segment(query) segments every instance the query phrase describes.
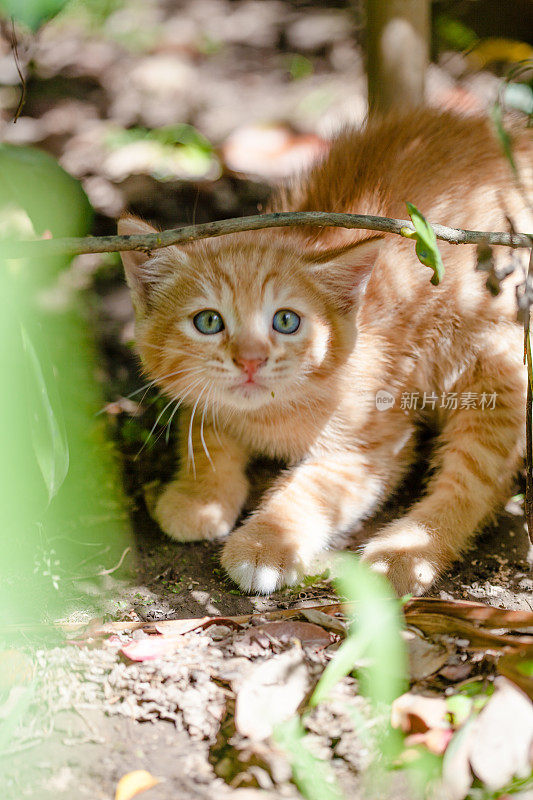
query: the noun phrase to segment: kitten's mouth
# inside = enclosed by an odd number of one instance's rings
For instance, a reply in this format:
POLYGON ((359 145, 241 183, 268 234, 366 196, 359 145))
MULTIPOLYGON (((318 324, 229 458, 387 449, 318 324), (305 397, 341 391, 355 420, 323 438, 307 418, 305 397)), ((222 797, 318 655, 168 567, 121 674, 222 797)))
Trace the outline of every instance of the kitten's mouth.
POLYGON ((232 388, 234 390, 241 391, 246 394, 249 394, 253 392, 264 390, 267 388, 252 378, 248 378, 246 381, 241 381, 233 385, 232 388))

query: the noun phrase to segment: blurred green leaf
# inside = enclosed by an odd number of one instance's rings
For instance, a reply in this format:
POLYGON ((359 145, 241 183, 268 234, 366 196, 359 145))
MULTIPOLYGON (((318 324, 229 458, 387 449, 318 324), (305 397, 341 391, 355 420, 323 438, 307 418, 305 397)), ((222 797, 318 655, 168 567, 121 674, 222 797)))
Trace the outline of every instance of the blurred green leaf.
POLYGON ((491 116, 497 136, 505 156, 510 165, 515 176, 517 176, 517 169, 512 150, 512 146, 511 139, 503 124, 503 115, 501 103, 496 101, 491 110, 491 116))
POLYGON ((358 670, 362 692, 374 705, 384 703, 389 704, 406 689, 406 656, 401 634, 402 624, 399 604, 388 582, 351 554, 342 554, 339 559, 341 565, 339 577, 335 582, 338 593, 356 603, 357 610, 352 621, 348 636, 326 668, 310 700, 310 705, 314 706, 326 698, 335 684, 364 661, 364 667, 358 670))
POLYGON ((25 328, 21 323, 21 331, 24 353, 26 360, 26 372, 29 385, 28 390, 30 424, 33 448, 47 490, 49 502, 54 498, 66 477, 69 466, 69 451, 62 413, 58 407, 60 398, 56 398, 55 411, 50 398, 50 392, 45 379, 39 358, 25 328))
POLYGON ((305 745, 306 734, 299 717, 295 717, 277 725, 274 731, 274 740, 286 753, 292 769, 294 780, 301 794, 308 800, 343 800, 343 795, 337 783, 331 767, 329 763, 313 755, 305 745))
POLYGON ((424 265, 431 268, 434 274, 431 279, 432 285, 438 285, 442 279, 444 272, 444 267, 434 231, 421 212, 413 205, 413 204, 406 202, 407 208, 415 229, 416 235, 416 239, 415 252, 420 262, 424 265))
POLYGON ((192 126, 184 123, 151 129, 140 127, 134 127, 126 129, 118 128, 109 132, 106 138, 107 145, 114 148, 122 147, 133 142, 148 140, 157 142, 165 146, 175 147, 180 146, 191 146, 208 154, 213 153, 213 146, 199 131, 192 126))
POLYGON ((2 16, 13 18, 17 21, 21 22, 34 31, 35 31, 45 22, 57 15, 60 10, 67 4, 68 0, 0 0, 0 12, 2 16))
POLYGON ((37 148, 12 145, 3 143, 0 147, 0 216, 6 206, 19 206, 31 219, 35 233, 39 237, 48 229, 55 237, 84 235, 90 225, 92 217, 91 207, 79 182, 59 166, 53 157, 37 148))
POLYGON ((517 667, 520 672, 529 677, 533 677, 533 658, 531 659, 522 661, 517 667))
POLYGON ((473 707, 473 698, 465 694, 456 694, 446 698, 446 706, 449 713, 451 715, 454 726, 457 727, 463 724, 471 714, 473 707))
POLYGON ((437 16, 435 23, 435 30, 443 45, 459 51, 468 50, 478 42, 478 38, 475 32, 463 23, 446 15, 442 14, 437 16))
POLYGON ((308 77, 313 74, 314 68, 312 61, 308 58, 300 54, 293 54, 287 57, 287 68, 290 75, 293 80, 299 80, 308 77))
MULTIPOLYGON (((137 127, 127 129, 113 128, 106 134, 104 142, 109 149, 115 151, 125 150, 129 172, 136 171, 151 174, 158 180, 174 179, 178 177, 196 177, 203 178, 209 175, 213 178, 218 175, 220 167, 212 145, 198 130, 187 124, 178 124, 152 129, 137 127), (129 162, 127 155, 129 147, 129 162)), ((124 169, 122 162, 119 170, 124 169)))

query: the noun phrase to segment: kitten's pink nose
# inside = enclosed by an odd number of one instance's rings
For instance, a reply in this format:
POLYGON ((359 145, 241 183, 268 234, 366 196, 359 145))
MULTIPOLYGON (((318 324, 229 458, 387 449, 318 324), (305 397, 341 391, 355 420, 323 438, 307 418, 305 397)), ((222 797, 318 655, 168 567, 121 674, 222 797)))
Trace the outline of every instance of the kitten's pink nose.
POLYGON ((249 358, 237 355, 233 359, 235 364, 242 368, 247 375, 249 380, 251 380, 261 365, 265 363, 267 359, 265 358, 249 358))

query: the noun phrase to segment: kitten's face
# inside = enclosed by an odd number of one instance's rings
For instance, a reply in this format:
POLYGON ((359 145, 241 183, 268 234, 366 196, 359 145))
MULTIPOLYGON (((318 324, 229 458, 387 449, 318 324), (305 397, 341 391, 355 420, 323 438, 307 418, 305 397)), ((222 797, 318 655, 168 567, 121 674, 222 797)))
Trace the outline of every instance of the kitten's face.
POLYGON ((326 298, 305 274, 306 268, 296 255, 287 251, 253 247, 227 248, 202 246, 189 253, 186 264, 176 262, 173 276, 162 280, 152 298, 151 308, 138 319, 137 344, 145 365, 172 396, 183 398, 187 404, 220 405, 244 412, 275 403, 300 401, 332 368, 345 333, 339 314, 329 307, 326 298))
MULTIPOLYGON (((280 404, 295 404, 328 398, 333 373, 347 358, 353 347, 355 335, 354 304, 345 300, 354 287, 353 269, 348 280, 345 266, 337 276, 331 263, 318 266, 294 248, 254 235, 194 244, 183 251, 168 247, 149 259, 136 253, 122 254, 136 310, 137 347, 147 371, 172 397, 179 398, 189 406, 222 407, 235 412, 244 413, 280 404)), ((128 219, 119 222, 120 233, 142 233, 152 229, 137 220, 128 219)))

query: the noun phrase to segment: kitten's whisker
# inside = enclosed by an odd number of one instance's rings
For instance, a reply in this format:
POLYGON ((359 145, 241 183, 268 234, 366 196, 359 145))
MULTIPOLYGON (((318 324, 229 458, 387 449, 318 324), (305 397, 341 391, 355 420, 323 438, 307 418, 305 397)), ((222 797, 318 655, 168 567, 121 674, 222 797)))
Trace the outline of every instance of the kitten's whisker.
MULTIPOLYGON (((152 427, 146 440, 135 457, 137 459, 147 445, 157 426, 160 420, 170 406, 177 401, 173 397, 165 406, 156 419, 152 427)), ((202 379, 200 378, 188 385, 185 394, 181 397, 172 413, 171 417, 172 417, 185 398, 188 393, 198 385, 200 384, 202 379)), ((156 443, 162 435, 161 432, 155 440, 156 443)))
POLYGON ((188 438, 188 466, 192 461, 193 474, 195 480, 196 478, 196 470, 194 456, 192 434, 192 428, 193 424, 194 416, 202 395, 207 387, 207 383, 200 393, 193 407, 192 411, 189 425, 188 438))
MULTIPOLYGON (((217 426, 218 424, 218 419, 217 414, 218 410, 216 406, 216 398, 215 396, 211 409, 212 413, 213 429, 218 442, 221 447, 225 449, 223 444, 222 444, 217 426)), ((216 394, 216 388, 215 391, 216 394)))
MULTIPOLYGON (((156 383, 176 376, 177 375, 190 372, 190 368, 182 368, 184 369, 177 370, 162 376, 158 376, 153 383, 156 383)), ((140 401, 140 405, 143 403, 150 386, 149 386, 140 401)))
POLYGON ((170 436, 171 424, 173 419, 181 404, 181 400, 178 400, 174 408, 168 421, 166 427, 165 442, 168 446, 170 436))
POLYGON ((151 429, 145 441, 136 455, 135 460, 139 457, 142 452, 147 445, 157 426, 159 421, 166 411, 172 404, 175 401, 171 400, 163 409, 158 416, 151 429))
MULTIPOLYGON (((130 399, 141 392, 145 391, 145 393, 139 402, 140 406, 144 401, 145 397, 150 388, 154 386, 159 381, 167 379, 180 373, 190 371, 191 368, 185 368, 181 370, 176 370, 165 375, 157 377, 148 383, 135 390, 122 399, 130 399)), ((95 417, 105 412, 109 404, 106 404, 103 408, 96 412, 95 417)))
POLYGON ((212 386, 210 386, 208 394, 206 399, 204 403, 201 420, 200 429, 200 437, 203 448, 207 458, 213 470, 216 471, 215 467, 208 450, 205 440, 203 431, 206 411, 207 409, 207 405, 210 399, 212 386))
POLYGON ((186 392, 181 397, 177 398, 173 398, 172 401, 176 403, 168 421, 163 429, 156 439, 156 443, 166 431, 166 440, 167 445, 169 440, 171 423, 175 414, 186 399, 188 394, 197 386, 201 383, 201 378, 188 385, 186 392))

